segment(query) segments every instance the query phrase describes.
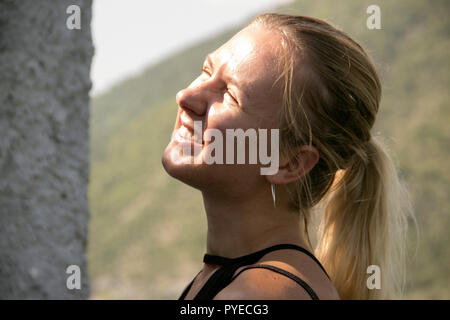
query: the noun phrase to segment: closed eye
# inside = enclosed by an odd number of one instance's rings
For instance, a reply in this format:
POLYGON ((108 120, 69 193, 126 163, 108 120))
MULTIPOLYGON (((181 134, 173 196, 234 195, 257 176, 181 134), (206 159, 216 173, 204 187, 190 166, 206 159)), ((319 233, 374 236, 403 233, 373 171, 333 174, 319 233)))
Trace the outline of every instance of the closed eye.
MULTIPOLYGON (((224 93, 224 94, 229 96, 229 98, 231 98, 233 102, 239 105, 238 101, 237 100, 233 95, 227 87, 224 93)), ((203 66, 201 72, 211 77, 212 74, 211 73, 209 69, 205 66, 203 66)))
POLYGON ((211 74, 209 70, 205 67, 202 68, 202 73, 205 73, 209 76, 211 76, 211 74))
POLYGON ((236 100, 229 90, 228 87, 225 92, 225 94, 226 94, 237 104, 238 104, 237 100, 236 100))

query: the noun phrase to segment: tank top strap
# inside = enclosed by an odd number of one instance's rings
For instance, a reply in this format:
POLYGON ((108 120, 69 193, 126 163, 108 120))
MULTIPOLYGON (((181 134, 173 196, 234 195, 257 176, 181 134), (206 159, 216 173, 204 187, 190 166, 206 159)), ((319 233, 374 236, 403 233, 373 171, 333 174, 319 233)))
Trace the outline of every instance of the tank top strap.
POLYGON ((263 264, 256 264, 258 265, 253 265, 247 266, 241 269, 231 280, 231 282, 236 278, 243 272, 250 269, 257 269, 255 268, 267 269, 280 274, 289 278, 297 283, 308 293, 312 300, 320 300, 319 298, 312 288, 303 280, 297 276, 283 269, 279 268, 275 266, 263 264))
POLYGON ((221 267, 212 274, 206 283, 200 290, 194 298, 194 300, 211 300, 224 288, 230 283, 236 270, 243 266, 253 264, 255 263, 268 253, 273 251, 285 249, 292 249, 300 251, 306 254, 319 264, 319 265, 326 274, 325 270, 317 259, 307 250, 297 245, 291 244, 277 244, 250 254, 235 258, 228 258, 215 255, 205 254, 203 259, 204 263, 220 265, 221 267))
POLYGON ((248 264, 252 264, 259 260, 265 255, 273 251, 285 249, 291 249, 299 251, 307 255, 316 262, 326 275, 329 279, 329 277, 325 269, 317 258, 310 252, 304 248, 300 246, 292 244, 278 244, 258 251, 247 255, 235 258, 228 258, 215 255, 205 254, 203 258, 204 263, 219 265, 224 266, 238 264, 242 266, 248 264))
POLYGON ((188 285, 187 288, 186 286, 182 293, 178 299, 179 300, 184 300, 187 294, 191 288, 194 282, 197 277, 201 272, 201 270, 191 281, 188 285))

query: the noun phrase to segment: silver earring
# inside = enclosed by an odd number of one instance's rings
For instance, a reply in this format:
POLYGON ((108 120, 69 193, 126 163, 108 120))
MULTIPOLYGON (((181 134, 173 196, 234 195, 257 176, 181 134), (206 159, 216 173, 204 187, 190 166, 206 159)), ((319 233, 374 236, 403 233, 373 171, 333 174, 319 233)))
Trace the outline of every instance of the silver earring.
POLYGON ((274 184, 271 184, 271 188, 272 196, 273 200, 274 208, 276 208, 276 198, 275 193, 274 184))

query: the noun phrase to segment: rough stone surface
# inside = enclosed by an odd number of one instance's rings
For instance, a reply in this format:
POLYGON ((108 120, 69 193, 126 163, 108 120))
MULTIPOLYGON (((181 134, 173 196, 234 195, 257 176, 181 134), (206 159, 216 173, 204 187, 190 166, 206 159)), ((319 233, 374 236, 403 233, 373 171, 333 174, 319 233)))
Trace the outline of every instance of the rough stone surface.
POLYGON ((89 173, 88 155, 89 147, 89 115, 90 65, 94 50, 90 33, 91 0, 32 0, 0 0, 0 299, 82 299, 90 297, 86 258, 88 213, 87 188, 89 173), (66 286, 66 268, 73 264, 81 267, 81 290, 69 290, 66 286), (74 4, 81 8, 81 30, 70 30, 66 27, 67 7, 74 4))

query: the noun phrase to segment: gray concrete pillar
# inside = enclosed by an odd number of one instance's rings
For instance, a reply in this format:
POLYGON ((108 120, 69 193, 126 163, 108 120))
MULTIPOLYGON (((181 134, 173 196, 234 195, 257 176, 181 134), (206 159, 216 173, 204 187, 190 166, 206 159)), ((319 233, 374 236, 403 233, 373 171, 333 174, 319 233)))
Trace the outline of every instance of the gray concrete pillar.
POLYGON ((82 299, 90 297, 86 258, 88 214, 87 189, 89 174, 88 152, 89 148, 89 92, 91 85, 89 74, 93 50, 90 27, 91 15, 91 0, 86 0, 0 0, 0 299, 82 299), (79 265, 81 289, 67 289, 66 282, 68 276, 65 269, 70 265, 79 265), (73 14, 65 12, 70 5, 77 5, 80 9, 80 29, 68 29, 66 20, 71 18, 71 27, 76 26, 73 14))

